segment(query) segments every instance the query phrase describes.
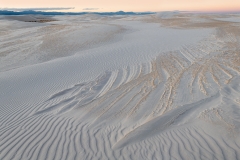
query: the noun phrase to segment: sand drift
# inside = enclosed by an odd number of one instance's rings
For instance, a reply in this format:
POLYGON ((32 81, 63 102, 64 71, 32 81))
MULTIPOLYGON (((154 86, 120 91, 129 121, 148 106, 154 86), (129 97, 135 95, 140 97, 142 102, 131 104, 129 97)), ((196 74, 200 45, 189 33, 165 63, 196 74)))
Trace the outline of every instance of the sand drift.
POLYGON ((55 21, 51 21, 44 17, 45 23, 31 22, 25 22, 19 17, 0 17, 0 153, 0 159, 75 159, 114 159, 118 160, 125 159, 235 159, 240 160, 240 32, 239 15, 217 15, 177 13, 134 16, 105 16, 93 15, 71 16, 60 16, 50 17, 55 21))

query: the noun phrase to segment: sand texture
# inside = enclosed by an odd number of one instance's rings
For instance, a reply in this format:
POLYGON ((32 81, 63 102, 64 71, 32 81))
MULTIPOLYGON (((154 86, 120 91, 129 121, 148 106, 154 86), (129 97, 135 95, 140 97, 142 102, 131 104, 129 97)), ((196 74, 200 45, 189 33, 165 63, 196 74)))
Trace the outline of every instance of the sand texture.
POLYGON ((93 15, 71 16, 60 16, 52 17, 55 21, 44 21, 47 23, 25 22, 15 18, 0 18, 0 159, 7 160, 11 159, 22 160, 44 160, 48 159, 65 160, 98 160, 102 159, 121 160, 157 160, 161 159, 186 160, 196 159, 209 160, 240 160, 240 30, 239 15, 195 14, 175 12, 165 12, 152 15, 132 16, 105 16, 93 15))

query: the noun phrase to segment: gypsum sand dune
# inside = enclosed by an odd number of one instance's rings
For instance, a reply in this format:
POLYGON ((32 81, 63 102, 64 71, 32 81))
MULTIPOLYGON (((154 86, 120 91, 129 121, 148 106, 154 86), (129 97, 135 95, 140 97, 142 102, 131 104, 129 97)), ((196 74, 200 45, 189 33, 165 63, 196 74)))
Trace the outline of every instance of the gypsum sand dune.
MULTIPOLYGON (((239 159, 240 142, 239 137, 240 94, 239 75, 239 28, 235 26, 220 26, 213 35, 193 46, 187 46, 180 49, 162 53, 150 63, 145 63, 112 71, 108 71, 93 80, 77 83, 69 87, 63 87, 48 97, 42 98, 39 102, 30 98, 37 96, 41 99, 40 93, 33 93, 27 101, 17 108, 11 108, 16 102, 10 97, 1 97, 4 105, 1 117, 1 145, 0 150, 2 159, 109 159, 239 159)), ((7 84, 11 84, 11 76, 1 73, 1 81, 7 84)), ((12 85, 12 91, 17 91, 16 95, 20 94, 22 90, 18 90, 12 85)), ((42 83, 47 85, 46 81, 42 83)), ((21 99, 21 96, 15 98, 21 99)), ((29 88, 29 92, 33 89, 29 88)))
MULTIPOLYGON (((189 45, 195 43, 209 34, 211 30, 207 29, 185 30, 173 29, 161 27, 157 24, 153 23, 144 23, 138 20, 128 19, 130 20, 103 20, 88 22, 82 22, 81 19, 86 17, 78 16, 63 17, 61 16, 58 21, 45 24, 33 23, 40 25, 38 26, 14 30, 8 30, 0 33, 5 34, 1 36, 3 40, 0 44, 0 56, 2 56, 0 60, 0 70, 4 71, 48 61, 62 57, 74 55, 83 56, 80 60, 84 64, 91 59, 96 59, 96 62, 100 68, 102 62, 107 58, 114 60, 107 63, 116 66, 120 64, 121 67, 115 67, 114 69, 120 68, 123 66, 133 65, 153 59, 155 57, 162 52, 180 48, 184 45, 189 45), (86 57, 86 61, 82 59, 86 57)), ((104 69, 96 74, 112 69, 112 66, 108 66, 104 69)), ((79 68, 80 65, 77 57, 77 62, 71 67, 75 67, 79 68)), ((63 58, 64 63, 69 61, 63 58)))

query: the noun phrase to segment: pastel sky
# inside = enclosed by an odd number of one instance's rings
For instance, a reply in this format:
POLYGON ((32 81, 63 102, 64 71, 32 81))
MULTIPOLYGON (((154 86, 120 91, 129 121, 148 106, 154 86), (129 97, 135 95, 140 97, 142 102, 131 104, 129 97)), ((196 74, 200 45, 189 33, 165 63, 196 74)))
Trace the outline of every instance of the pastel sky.
POLYGON ((171 10, 198 11, 240 11, 240 0, 1 0, 0 4, 0 8, 43 8, 50 7, 48 8, 63 7, 73 7, 75 8, 68 11, 85 11, 83 10, 92 11, 99 11, 103 12, 108 11, 117 11, 121 10, 128 11, 167 11, 171 10))

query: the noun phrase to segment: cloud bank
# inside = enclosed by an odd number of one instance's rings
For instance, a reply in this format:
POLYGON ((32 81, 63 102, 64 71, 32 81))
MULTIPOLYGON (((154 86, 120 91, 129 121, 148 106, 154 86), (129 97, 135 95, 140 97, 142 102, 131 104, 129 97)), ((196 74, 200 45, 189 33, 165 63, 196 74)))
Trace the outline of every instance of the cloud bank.
POLYGON ((82 10, 99 10, 99 8, 85 8, 82 10))

